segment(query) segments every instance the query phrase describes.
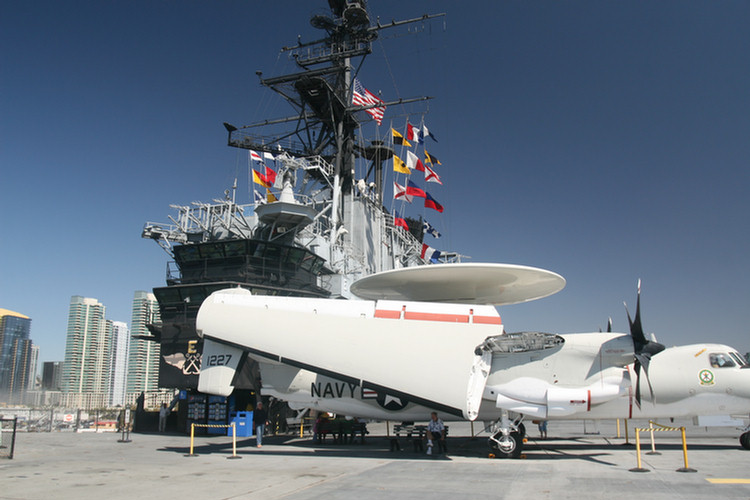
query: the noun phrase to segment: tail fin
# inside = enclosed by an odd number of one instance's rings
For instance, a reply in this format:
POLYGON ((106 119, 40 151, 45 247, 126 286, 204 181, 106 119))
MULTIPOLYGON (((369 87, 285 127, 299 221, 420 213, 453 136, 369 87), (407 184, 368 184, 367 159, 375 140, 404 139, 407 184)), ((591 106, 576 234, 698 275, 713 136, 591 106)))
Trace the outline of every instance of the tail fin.
POLYGON ((233 380, 241 359, 243 351, 241 349, 216 342, 204 337, 203 351, 201 365, 201 370, 198 385, 198 391, 204 393, 225 396, 229 396, 234 389, 233 380))

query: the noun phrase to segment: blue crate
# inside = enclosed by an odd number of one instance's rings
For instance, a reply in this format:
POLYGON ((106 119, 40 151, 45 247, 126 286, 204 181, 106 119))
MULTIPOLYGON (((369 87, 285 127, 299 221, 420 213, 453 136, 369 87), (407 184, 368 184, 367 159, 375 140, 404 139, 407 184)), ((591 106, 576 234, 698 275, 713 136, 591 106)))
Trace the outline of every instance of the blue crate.
MULTIPOLYGON (((248 412, 231 412, 230 423, 235 422, 236 434, 237 437, 248 437, 253 436, 253 411, 248 412)), ((227 435, 232 436, 232 431, 231 427, 227 429, 227 435)))

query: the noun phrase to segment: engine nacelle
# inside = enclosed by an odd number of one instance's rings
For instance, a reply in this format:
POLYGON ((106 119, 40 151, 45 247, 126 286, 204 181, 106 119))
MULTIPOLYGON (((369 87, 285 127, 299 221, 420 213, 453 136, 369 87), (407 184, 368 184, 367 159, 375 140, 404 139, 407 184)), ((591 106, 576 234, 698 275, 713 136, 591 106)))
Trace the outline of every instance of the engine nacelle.
POLYGON ((538 418, 563 417, 586 412, 591 410, 592 406, 605 403, 628 393, 626 379, 610 377, 590 386, 579 388, 567 388, 554 386, 542 380, 526 377, 502 386, 485 388, 485 397, 490 396, 495 398, 496 407, 538 418))
POLYGON ((591 391, 586 389, 572 388, 550 388, 547 392, 547 417, 563 417, 590 410, 591 406, 591 391))

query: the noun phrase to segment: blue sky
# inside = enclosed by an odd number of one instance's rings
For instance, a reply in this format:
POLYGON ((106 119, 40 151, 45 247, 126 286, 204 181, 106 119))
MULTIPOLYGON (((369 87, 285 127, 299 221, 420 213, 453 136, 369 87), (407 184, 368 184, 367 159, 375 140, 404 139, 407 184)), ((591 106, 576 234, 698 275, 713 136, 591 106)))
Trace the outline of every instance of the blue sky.
MULTIPOLYGON (((471 256, 473 262, 505 262, 551 269, 567 278, 567 287, 557 295, 531 303, 500 308, 507 330, 596 331, 612 315, 616 331, 628 330, 622 301, 634 305, 637 279, 643 279, 643 327, 669 345, 712 340, 749 351, 750 250, 750 92, 749 38, 750 3, 737 1, 508 1, 464 3, 443 1, 371 1, 368 9, 383 21, 446 11, 447 19, 429 23, 421 34, 384 34, 359 76, 365 85, 387 98, 433 95, 426 120, 440 141, 430 149, 443 162, 438 172, 445 183, 433 193, 445 207, 443 215, 426 214, 444 235, 433 246, 471 256)), ((27 1, 5 4, 0 21, 0 155, 1 185, 0 306, 32 317, 32 339, 41 347, 40 360, 62 360, 70 295, 94 296, 106 305, 109 319, 129 322, 133 292, 163 285, 168 256, 152 242, 139 238, 144 221, 166 221, 171 205, 220 197, 246 162, 244 154, 226 146, 225 121, 238 125, 288 114, 289 108, 258 85, 256 69, 271 77, 295 68, 278 48, 320 36, 307 22, 312 13, 325 11, 326 2, 27 1)), ((407 110, 388 109, 381 135, 390 123, 403 124, 407 110)))

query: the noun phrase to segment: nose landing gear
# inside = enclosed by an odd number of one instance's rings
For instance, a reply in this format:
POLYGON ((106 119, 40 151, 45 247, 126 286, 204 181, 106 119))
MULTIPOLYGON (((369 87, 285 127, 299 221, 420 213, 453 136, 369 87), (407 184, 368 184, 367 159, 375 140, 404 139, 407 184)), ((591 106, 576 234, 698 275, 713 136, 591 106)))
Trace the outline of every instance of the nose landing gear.
POLYGON ((498 422, 494 432, 489 439, 489 444, 491 456, 502 458, 520 458, 523 447, 525 434, 525 427, 520 418, 512 422, 505 413, 498 422))

